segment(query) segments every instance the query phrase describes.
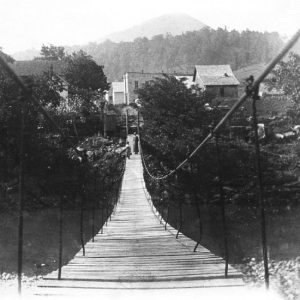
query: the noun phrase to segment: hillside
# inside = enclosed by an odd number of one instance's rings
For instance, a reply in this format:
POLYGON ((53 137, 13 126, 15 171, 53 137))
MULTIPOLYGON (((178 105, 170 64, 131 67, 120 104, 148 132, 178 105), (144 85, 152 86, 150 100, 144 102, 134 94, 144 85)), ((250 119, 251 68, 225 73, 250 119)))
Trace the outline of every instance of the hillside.
POLYGON ((132 41, 137 38, 142 37, 152 38, 154 36, 160 34, 170 34, 174 36, 179 35, 188 31, 192 31, 199 30, 207 26, 200 21, 185 14, 167 14, 150 20, 141 24, 137 25, 125 30, 118 32, 113 33, 100 40, 102 42, 105 40, 110 40, 114 42, 122 42, 132 41))
MULTIPOLYGON (((267 63, 277 54, 283 43, 280 37, 277 33, 262 33, 254 31, 248 31, 239 32, 234 30, 230 31, 220 28, 216 30, 206 27, 200 30, 187 32, 183 34, 175 36, 170 35, 156 35, 151 39, 145 38, 138 38, 131 42, 123 42, 117 43, 108 41, 98 44, 94 42, 80 48, 93 56, 97 63, 105 66, 104 70, 110 81, 115 81, 120 80, 125 72, 134 71, 156 72, 181 73, 193 73, 194 64, 230 64, 233 70, 255 64, 267 63)), ((77 48, 66 48, 67 51, 73 51, 77 48)))
MULTIPOLYGON (((284 43, 278 33, 259 32, 247 30, 240 32, 234 30, 230 31, 220 28, 216 30, 191 17, 181 14, 173 14, 159 17, 124 31, 107 36, 105 41, 100 43, 94 42, 85 45, 65 46, 66 53, 70 53, 82 49, 94 58, 97 63, 104 66, 104 71, 110 81, 119 81, 125 72, 134 71, 178 73, 191 74, 196 64, 230 64, 233 70, 256 64, 264 64, 270 61, 279 51, 284 43)), ((13 56, 18 60, 30 59, 40 54, 31 50, 27 52, 19 53, 13 56)))

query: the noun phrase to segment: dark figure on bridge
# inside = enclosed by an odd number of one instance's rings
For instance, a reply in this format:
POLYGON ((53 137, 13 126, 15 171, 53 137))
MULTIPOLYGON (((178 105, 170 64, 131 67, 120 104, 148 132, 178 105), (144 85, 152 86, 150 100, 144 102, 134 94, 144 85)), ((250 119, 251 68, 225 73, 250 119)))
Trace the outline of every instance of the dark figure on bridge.
POLYGON ((126 147, 126 154, 128 159, 130 159, 131 153, 132 155, 130 144, 129 146, 129 142, 127 142, 126 147))
POLYGON ((139 144, 138 146, 139 138, 136 134, 135 132, 133 141, 134 143, 134 153, 137 154, 138 154, 139 150, 139 144))

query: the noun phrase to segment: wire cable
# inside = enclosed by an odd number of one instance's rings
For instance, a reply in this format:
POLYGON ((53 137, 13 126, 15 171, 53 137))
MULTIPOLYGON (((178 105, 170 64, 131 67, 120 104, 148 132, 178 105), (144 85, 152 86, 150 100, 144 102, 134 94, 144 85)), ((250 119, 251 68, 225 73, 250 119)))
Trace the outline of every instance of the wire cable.
MULTIPOLYGON (((210 140, 216 135, 225 124, 227 120, 231 118, 231 117, 247 99, 252 92, 258 89, 259 85, 266 77, 272 70, 275 66, 286 54, 295 44, 298 40, 300 36, 300 28, 297 31, 288 43, 284 47, 276 57, 268 64, 264 70, 253 83, 250 90, 246 94, 246 91, 218 123, 212 130, 202 141, 186 159, 179 163, 177 167, 166 174, 161 176, 154 176, 149 170, 146 165, 141 145, 141 140, 140 143, 140 150, 143 164, 145 169, 147 173, 152 179, 157 180, 164 180, 172 175, 180 169, 204 147, 207 143, 210 140)), ((140 138, 139 125, 138 127, 138 133, 140 138)))

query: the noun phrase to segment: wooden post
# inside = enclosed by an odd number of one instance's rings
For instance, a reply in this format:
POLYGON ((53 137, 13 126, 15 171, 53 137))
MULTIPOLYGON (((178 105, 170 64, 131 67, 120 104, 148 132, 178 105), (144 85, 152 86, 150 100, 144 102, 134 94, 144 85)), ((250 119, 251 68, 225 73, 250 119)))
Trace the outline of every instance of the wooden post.
POLYGON ((177 239, 182 228, 182 200, 180 203, 179 212, 179 216, 180 222, 178 230, 176 235, 176 239, 177 239))
POLYGON ((104 106, 103 110, 104 108, 103 121, 103 132, 104 130, 103 135, 105 139, 107 136, 107 115, 106 102, 104 106))
POLYGON ((137 131, 140 139, 140 110, 138 106, 138 113, 137 118, 138 116, 138 120, 137 131))
POLYGON ((60 201, 59 220, 59 249, 58 268, 58 280, 61 280, 62 268, 62 262, 63 242, 63 196, 63 186, 64 188, 63 181, 63 151, 62 142, 61 140, 60 159, 60 201))
POLYGON ((226 217, 225 210, 225 195, 223 186, 222 165, 222 161, 221 161, 219 145, 218 140, 218 134, 215 138, 216 151, 217 155, 218 169, 219 184, 220 198, 221 214, 222 218, 223 236, 224 246, 225 266, 225 277, 228 277, 229 254, 228 247, 228 237, 226 217))
POLYGON ((4 153, 3 162, 2 181, 2 185, 4 190, 3 193, 3 198, 5 204, 7 200, 7 184, 6 184, 8 180, 8 158, 9 146, 8 131, 8 127, 4 127, 3 131, 4 143, 4 153))
POLYGON ((126 107, 126 116, 125 114, 126 120, 126 141, 128 138, 129 131, 128 126, 129 126, 128 123, 128 110, 126 107))
POLYGON ((93 199, 92 216, 92 242, 94 242, 95 230, 95 217, 96 201, 96 197, 97 181, 97 170, 95 170, 94 179, 94 192, 93 199))
POLYGON ((24 99, 22 99, 21 116, 20 132, 20 136, 19 163, 19 189, 18 193, 19 201, 19 213, 18 236, 18 293, 21 294, 22 290, 22 278, 23 256, 23 226, 24 194, 24 142, 25 120, 25 114, 24 99))
POLYGON ((169 204, 168 202, 167 210, 167 214, 165 224, 165 229, 166 231, 167 227, 169 216, 169 204))
POLYGON ((201 216, 200 208, 196 198, 195 196, 195 204, 198 217, 199 221, 199 237, 198 241, 195 246, 193 251, 196 252, 197 249, 199 245, 201 240, 202 240, 202 235, 203 231, 202 227, 201 216))
POLYGON ((83 227, 84 215, 84 191, 82 191, 81 196, 81 202, 80 219, 80 237, 81 243, 83 254, 83 256, 85 256, 85 252, 84 237, 83 227))
POLYGON ((105 224, 107 228, 108 218, 109 218, 108 211, 108 204, 107 202, 105 206, 106 212, 106 221, 105 224))
MULTIPOLYGON (((193 183, 193 187, 194 203, 196 209, 199 222, 199 238, 195 246, 193 251, 196 252, 197 249, 199 245, 201 240, 202 240, 202 234, 203 232, 201 218, 201 213, 200 209, 197 195, 197 191, 195 183, 193 183)), ((196 172, 195 171, 194 165, 195 164, 191 163, 191 168, 192 178, 196 172)), ((197 170, 198 172, 198 169, 197 170)))
POLYGON ((264 268, 265 285, 268 290, 269 287, 269 275, 268 260, 267 247, 266 226, 266 222, 264 201, 263 192, 264 194, 263 187, 262 170, 260 158, 260 147, 258 135, 257 117, 256 102, 257 99, 254 94, 252 98, 253 121, 253 127, 255 140, 256 158, 257 175, 258 193, 258 197, 260 212, 261 230, 262 248, 263 252, 264 268))
POLYGON ((58 265, 59 263, 58 272, 58 280, 61 280, 62 268, 62 261, 63 243, 63 236, 62 238, 63 232, 63 196, 61 192, 60 199, 60 203, 59 220, 59 256, 58 265))
POLYGON ((101 203, 101 219, 102 219, 101 221, 102 225, 101 230, 101 234, 103 234, 103 228, 105 224, 104 219, 104 186, 105 180, 103 176, 101 183, 101 189, 102 193, 101 197, 102 195, 101 200, 102 200, 101 203))
POLYGON ((101 230, 101 234, 103 234, 104 220, 104 207, 103 202, 102 200, 101 207, 101 221, 102 225, 101 230))

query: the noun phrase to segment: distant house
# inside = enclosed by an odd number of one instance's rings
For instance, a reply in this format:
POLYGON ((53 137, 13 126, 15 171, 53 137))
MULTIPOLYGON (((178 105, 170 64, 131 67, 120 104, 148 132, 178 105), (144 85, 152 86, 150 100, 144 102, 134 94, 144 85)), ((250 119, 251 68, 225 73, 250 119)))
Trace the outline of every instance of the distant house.
POLYGON ((65 65, 60 61, 35 60, 30 60, 28 61, 16 61, 10 64, 11 68, 15 71, 16 74, 22 78, 33 76, 41 76, 45 73, 50 72, 54 76, 58 77, 61 81, 63 86, 63 91, 59 95, 65 99, 68 97, 68 84, 64 77, 64 71, 65 65))
POLYGON ((124 81, 125 93, 125 103, 128 104, 133 103, 136 98, 138 98, 138 92, 137 94, 138 89, 142 88, 143 86, 156 78, 161 78, 163 77, 163 73, 146 73, 142 71, 143 72, 127 72, 123 77, 124 81))
MULTIPOLYGON (((238 98, 238 88, 239 82, 234 75, 229 65, 196 65, 195 68, 194 75, 185 75, 168 74, 175 76, 175 78, 184 82, 189 89, 194 85, 198 85, 199 87, 212 93, 217 97, 238 98)), ((127 104, 133 103, 138 96, 138 89, 142 88, 148 83, 156 78, 162 78, 165 73, 148 73, 141 71, 143 72, 128 72, 123 75, 124 89, 124 103, 127 104)), ((118 83, 121 87, 121 83, 118 83)))
MULTIPOLYGON (((259 91, 261 96, 261 101, 257 101, 257 111, 259 116, 267 117, 277 115, 285 115, 288 110, 292 107, 293 103, 290 97, 286 96, 283 91, 279 89, 275 89, 269 90, 267 85, 263 81, 260 85, 259 91)), ((260 64, 256 64, 241 68, 233 72, 237 78, 241 83, 239 87, 239 97, 245 92, 246 83, 246 79, 251 75, 253 75, 255 79, 263 72, 266 66, 266 65, 262 63, 260 64)), ((252 106, 251 101, 248 101, 243 104, 244 109, 250 116, 252 113, 252 106)), ((268 74, 267 78, 272 78, 272 74, 268 74)))
POLYGON ((221 98, 238 98, 238 90, 239 82, 233 73, 229 65, 196 65, 194 71, 193 80, 194 84, 196 84, 201 88, 212 94, 216 97, 221 98))
MULTIPOLYGON (((256 64, 245 67, 239 69, 234 71, 234 74, 239 81, 240 81, 239 92, 239 96, 240 96, 244 93, 245 89, 245 84, 246 80, 250 75, 254 76, 255 79, 263 72, 266 67, 266 64, 262 63, 258 64, 256 64)), ((259 90, 262 95, 267 95, 278 96, 283 95, 283 91, 274 89, 270 90, 268 88, 264 82, 261 82, 259 90)), ((270 78, 273 76, 269 74, 266 78, 270 78)))
POLYGON ((112 82, 111 87, 111 103, 114 105, 123 104, 127 103, 125 101, 125 93, 124 95, 125 88, 123 80, 122 82, 112 82))

